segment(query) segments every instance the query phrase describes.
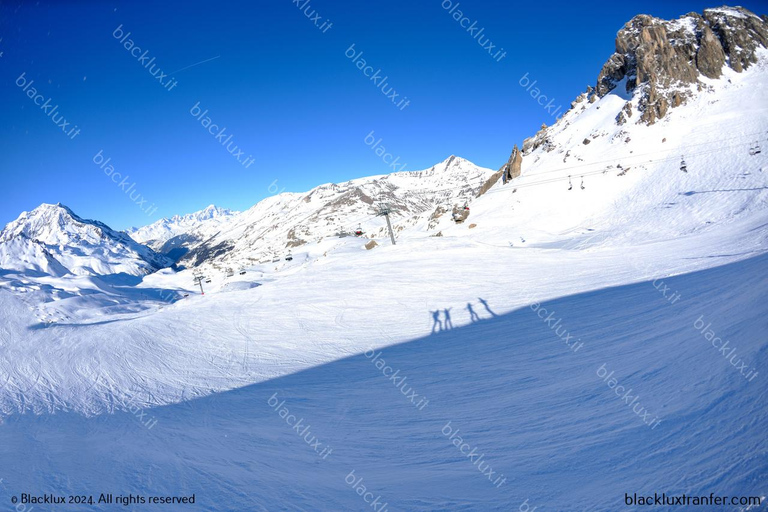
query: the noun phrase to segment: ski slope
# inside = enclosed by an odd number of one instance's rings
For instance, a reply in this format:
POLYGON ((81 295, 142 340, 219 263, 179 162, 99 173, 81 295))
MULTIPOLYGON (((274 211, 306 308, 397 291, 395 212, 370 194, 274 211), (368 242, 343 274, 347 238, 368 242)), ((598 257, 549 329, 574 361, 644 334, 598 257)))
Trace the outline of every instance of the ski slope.
MULTIPOLYGON (((509 510, 526 500, 541 510, 617 510, 625 492, 766 495, 765 375, 748 381, 693 328, 701 314, 751 367, 764 368, 768 361, 765 337, 766 254, 662 279, 681 299, 672 305, 650 281, 607 287, 608 275, 619 281, 633 271, 606 254, 579 254, 555 261, 523 250, 486 251, 517 270, 513 277, 500 272, 443 273, 443 285, 424 290, 425 283, 438 281, 438 272, 410 280, 404 275, 388 280, 371 265, 369 279, 378 280, 377 293, 366 293, 353 273, 339 264, 330 275, 348 294, 317 302, 329 289, 317 280, 285 277, 282 287, 304 288, 287 302, 275 285, 207 297, 210 303, 189 303, 104 333, 114 323, 90 327, 91 337, 67 332, 57 344, 78 347, 100 366, 79 371, 91 375, 71 387, 71 401, 90 396, 93 407, 109 399, 129 410, 89 417, 63 407, 54 414, 12 414, 4 419, 1 467, 7 495, 25 491, 85 494, 108 492, 161 495, 196 495, 199 510, 362 510, 366 507, 344 478, 353 470, 395 510, 509 510), (644 407, 662 421, 652 430, 596 374, 603 363, 638 394, 644 407), (507 482, 495 487, 441 432, 449 420, 507 482), (379 347, 387 364, 408 378, 408 387, 430 401, 422 410, 415 407, 364 354, 371 345, 379 347), (322 459, 267 403, 274 394, 333 452, 322 459), (528 306, 529 300, 554 313, 565 329, 584 344, 575 352, 528 306), (452 308, 453 329, 430 335, 432 309, 452 308), (237 389, 193 398, 204 384, 237 389), (488 310, 465 282, 483 283, 488 310), (184 327, 178 318, 200 318, 203 310, 210 321, 184 327), (118 359, 134 378, 114 374, 118 359), (584 282, 592 283, 591 291, 568 293, 584 282), (590 270, 586 263, 597 258, 602 271, 590 270), (467 302, 481 319, 470 322, 467 302), (129 353, 145 350, 142 360, 129 359, 129 353), (147 403, 160 400, 170 403, 149 409, 147 403)), ((456 250, 459 265, 470 259, 456 250)), ((392 266, 406 262, 392 253, 392 266)), ((36 384, 45 390, 47 374, 36 384)))

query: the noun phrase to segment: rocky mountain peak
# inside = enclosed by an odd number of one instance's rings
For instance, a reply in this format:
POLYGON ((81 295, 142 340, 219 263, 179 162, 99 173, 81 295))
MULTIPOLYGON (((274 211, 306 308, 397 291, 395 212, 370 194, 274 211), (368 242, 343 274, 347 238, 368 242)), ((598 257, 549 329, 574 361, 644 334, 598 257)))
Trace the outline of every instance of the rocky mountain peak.
POLYGON ((14 259, 24 255, 28 259, 37 259, 40 266, 51 267, 44 261, 53 258, 68 272, 81 275, 92 275, 122 272, 134 275, 149 273, 173 263, 146 247, 139 244, 123 233, 117 232, 101 222, 81 218, 66 206, 58 203, 41 205, 29 212, 24 212, 15 220, 7 224, 0 234, 0 268, 14 268, 14 259))
POLYGON ((621 86, 630 94, 641 92, 638 105, 643 123, 651 124, 663 117, 670 108, 680 105, 697 89, 702 86, 701 78, 718 79, 726 65, 738 73, 757 61, 757 48, 768 48, 768 17, 761 17, 741 7, 722 7, 704 10, 704 14, 690 13, 676 20, 667 21, 646 15, 635 16, 617 34, 615 52, 604 65, 597 79, 596 94, 601 98, 621 86))

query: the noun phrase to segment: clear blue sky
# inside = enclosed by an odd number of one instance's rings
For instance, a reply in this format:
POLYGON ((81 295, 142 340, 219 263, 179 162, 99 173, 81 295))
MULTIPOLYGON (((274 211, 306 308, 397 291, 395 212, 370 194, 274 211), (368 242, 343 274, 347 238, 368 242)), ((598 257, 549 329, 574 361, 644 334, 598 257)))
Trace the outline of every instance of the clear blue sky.
MULTIPOLYGON (((392 0, 386 1, 281 0, 154 2, 99 0, 62 1, 1 1, 0 8, 0 176, 6 193, 0 206, 0 226, 44 202, 66 204, 82 217, 98 219, 118 229, 147 224, 164 216, 195 211, 211 204, 244 210, 277 190, 304 191, 323 183, 388 172, 388 167, 363 141, 373 129, 378 140, 410 170, 424 169, 454 154, 495 170, 506 161, 512 147, 553 119, 518 83, 526 72, 563 109, 588 85, 594 84, 601 67, 613 51, 616 31, 636 13, 670 18, 715 5, 695 1, 605 2, 525 2, 460 0, 457 10, 483 30, 481 36, 508 53, 496 60, 444 8, 457 0, 392 0), (239 147, 255 159, 249 167, 238 162, 189 112, 197 102, 239 147), (352 43, 374 71, 380 68, 401 99, 411 102, 401 110, 344 55, 352 43), (147 201, 140 207, 92 161, 100 149, 126 181, 123 186, 147 201), (171 75, 161 84, 124 46, 130 39, 161 71, 171 75), (17 85, 33 79, 39 103, 58 105, 57 124, 17 85), (118 25, 132 34, 122 43, 113 36, 118 25), (315 23, 300 10, 305 5, 321 17, 315 23), (80 131, 73 139, 67 133, 77 124, 80 131), (151 215, 144 211, 154 203, 157 208, 151 215)), ((747 1, 742 5, 764 15, 765 2, 747 1)))

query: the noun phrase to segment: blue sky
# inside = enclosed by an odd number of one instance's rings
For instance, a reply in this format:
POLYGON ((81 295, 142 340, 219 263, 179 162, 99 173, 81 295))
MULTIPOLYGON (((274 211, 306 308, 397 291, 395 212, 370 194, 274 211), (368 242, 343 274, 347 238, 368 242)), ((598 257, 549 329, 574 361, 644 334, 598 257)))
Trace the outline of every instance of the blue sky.
MULTIPOLYGON (((0 174, 6 193, 0 205, 0 225, 44 202, 66 204, 82 217, 98 219, 118 229, 151 223, 162 217, 196 211, 210 204, 243 210, 276 191, 305 191, 317 185, 392 171, 364 141, 369 132, 410 171, 426 168, 454 154, 495 170, 505 162, 513 146, 555 119, 518 84, 526 73, 563 111, 586 86, 594 83, 603 63, 613 53, 615 34, 634 14, 644 13, 668 19, 715 5, 699 2, 527 2, 451 0, 363 2, 321 0, 189 1, 183 3, 98 1, 4 1, 0 5, 0 174), (370 75, 380 68, 397 103, 386 96, 347 55, 362 51, 370 75), (466 29, 476 26, 484 45, 494 44, 489 53, 466 29), (219 140, 238 147, 244 153, 236 159, 219 140), (466 28, 451 16, 461 10, 466 28)), ((764 2, 739 2, 762 15, 764 2)))

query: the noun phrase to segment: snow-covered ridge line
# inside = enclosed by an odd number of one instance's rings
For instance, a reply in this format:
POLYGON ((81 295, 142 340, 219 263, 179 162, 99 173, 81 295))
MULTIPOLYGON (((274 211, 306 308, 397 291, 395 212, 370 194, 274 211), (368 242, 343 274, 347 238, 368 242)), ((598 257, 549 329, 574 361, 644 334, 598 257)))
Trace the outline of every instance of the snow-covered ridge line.
POLYGON ((104 223, 81 218, 64 205, 43 204, 29 212, 23 212, 16 220, 9 223, 0 233, 0 268, 16 270, 22 272, 26 270, 43 271, 47 269, 57 275, 71 274, 76 275, 101 275, 121 273, 137 276, 145 275, 170 265, 171 261, 135 241, 125 234, 112 229, 104 223))
POLYGON ((204 209, 193 213, 181 215, 175 215, 170 218, 163 218, 149 225, 137 228, 130 228, 124 231, 136 241, 154 248, 159 249, 167 241, 175 236, 194 230, 205 224, 219 224, 240 213, 227 209, 210 205, 204 209))

